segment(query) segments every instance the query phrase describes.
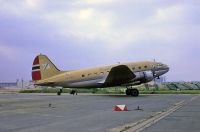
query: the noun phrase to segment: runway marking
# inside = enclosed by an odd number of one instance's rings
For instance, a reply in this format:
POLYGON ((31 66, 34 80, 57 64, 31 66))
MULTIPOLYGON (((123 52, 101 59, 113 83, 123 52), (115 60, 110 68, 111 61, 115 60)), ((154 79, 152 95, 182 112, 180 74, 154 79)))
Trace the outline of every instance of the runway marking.
POLYGON ((149 117, 141 120, 135 123, 133 123, 127 124, 119 128, 114 128, 109 131, 112 132, 120 132, 118 131, 123 132, 139 132, 143 130, 148 127, 149 127, 165 117, 182 107, 185 103, 184 99, 183 101, 181 101, 175 104, 171 107, 165 111, 157 112, 156 114, 149 117))
POLYGON ((175 104, 164 111, 157 112, 156 114, 149 117, 141 120, 137 122, 133 123, 130 123, 123 126, 111 129, 108 131, 111 132, 139 132, 151 126, 162 119, 176 111, 182 107, 183 107, 183 105, 187 104, 192 101, 197 99, 200 96, 199 95, 192 97, 189 101, 189 102, 184 101, 186 100, 179 101, 181 102, 175 103, 175 104))
POLYGON ((195 96, 190 99, 190 102, 197 99, 199 96, 199 95, 195 96))

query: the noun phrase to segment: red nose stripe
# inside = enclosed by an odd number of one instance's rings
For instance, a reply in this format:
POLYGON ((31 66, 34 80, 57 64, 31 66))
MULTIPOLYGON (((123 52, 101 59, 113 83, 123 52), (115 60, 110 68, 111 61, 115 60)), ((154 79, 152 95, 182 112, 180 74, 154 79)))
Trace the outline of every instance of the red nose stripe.
POLYGON ((32 74, 32 80, 34 81, 41 80, 41 75, 40 71, 33 71, 32 74))
POLYGON ((37 56, 34 60, 33 65, 38 65, 39 63, 39 57, 37 56))

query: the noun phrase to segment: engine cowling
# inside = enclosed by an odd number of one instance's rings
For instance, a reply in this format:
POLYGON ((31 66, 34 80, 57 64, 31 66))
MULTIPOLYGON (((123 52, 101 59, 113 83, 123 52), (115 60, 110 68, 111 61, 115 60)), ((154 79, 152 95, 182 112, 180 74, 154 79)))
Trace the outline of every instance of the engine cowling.
POLYGON ((133 73, 137 76, 132 80, 135 81, 140 81, 142 83, 146 83, 152 81, 154 79, 153 72, 151 71, 141 71, 143 72, 139 72, 133 73))

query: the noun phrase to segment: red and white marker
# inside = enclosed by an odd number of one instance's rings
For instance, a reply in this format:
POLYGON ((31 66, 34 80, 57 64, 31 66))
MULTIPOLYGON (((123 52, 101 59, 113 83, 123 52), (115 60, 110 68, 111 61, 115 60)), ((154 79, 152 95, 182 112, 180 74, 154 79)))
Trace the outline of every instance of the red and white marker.
POLYGON ((128 109, 126 105, 115 105, 113 108, 114 111, 128 111, 128 109))

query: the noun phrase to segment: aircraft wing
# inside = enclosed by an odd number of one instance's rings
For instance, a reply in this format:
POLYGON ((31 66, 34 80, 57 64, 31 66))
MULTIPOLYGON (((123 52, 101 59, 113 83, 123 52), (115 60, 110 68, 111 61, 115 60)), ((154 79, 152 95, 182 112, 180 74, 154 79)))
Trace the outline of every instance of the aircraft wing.
POLYGON ((123 84, 128 82, 136 77, 134 73, 127 67, 129 66, 123 65, 120 65, 113 67, 109 73, 106 79, 105 78, 105 82, 104 84, 108 86, 118 85, 123 84))

